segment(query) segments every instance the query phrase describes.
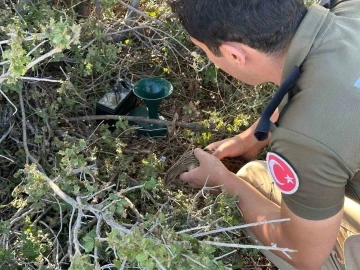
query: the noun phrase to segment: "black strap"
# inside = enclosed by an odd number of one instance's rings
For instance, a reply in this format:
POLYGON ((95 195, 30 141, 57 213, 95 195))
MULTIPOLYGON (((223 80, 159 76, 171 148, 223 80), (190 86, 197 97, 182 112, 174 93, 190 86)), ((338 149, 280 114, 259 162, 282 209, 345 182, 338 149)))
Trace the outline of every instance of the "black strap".
POLYGON ((331 0, 321 0, 319 4, 320 5, 324 7, 325 8, 329 9, 330 8, 331 0))
POLYGON ((263 141, 267 139, 270 131, 270 123, 271 125, 270 117, 272 116, 276 109, 280 104, 284 97, 292 87, 293 87, 300 76, 300 70, 298 66, 294 66, 288 77, 285 79, 273 97, 264 110, 261 117, 259 122, 255 130, 254 135, 259 141, 263 141))

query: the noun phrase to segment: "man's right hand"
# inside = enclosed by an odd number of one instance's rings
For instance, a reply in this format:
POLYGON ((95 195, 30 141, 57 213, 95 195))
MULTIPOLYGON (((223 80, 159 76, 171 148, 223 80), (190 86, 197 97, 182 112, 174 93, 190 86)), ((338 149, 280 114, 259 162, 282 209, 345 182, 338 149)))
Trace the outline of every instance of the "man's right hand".
POLYGON ((264 142, 259 142, 254 136, 250 127, 249 129, 240 134, 228 139, 223 140, 215 142, 207 146, 206 149, 214 151, 213 155, 220 159, 227 157, 236 157, 241 156, 247 160, 251 160, 255 158, 261 150, 261 149, 267 145, 268 141, 264 142))
MULTIPOLYGON (((254 159, 265 146, 267 146, 271 139, 271 134, 269 134, 269 138, 266 140, 261 142, 256 139, 254 135, 255 130, 259 121, 258 119, 252 126, 243 132, 231 138, 215 142, 207 146, 206 149, 214 151, 213 155, 220 159, 227 157, 236 157, 241 156, 246 159, 250 160, 254 159)), ((279 112, 277 108, 269 120, 276 122, 279 116, 279 112)))
MULTIPOLYGON (((206 149, 214 151, 213 155, 220 159, 227 157, 236 157, 241 156, 246 159, 250 160, 254 159, 265 146, 267 146, 271 138, 271 134, 269 134, 269 138, 266 140, 261 142, 256 139, 254 135, 255 130, 259 121, 258 119, 252 126, 243 132, 231 138, 215 142, 207 146, 206 149)), ((279 116, 278 108, 271 117, 270 120, 276 122, 279 116)))

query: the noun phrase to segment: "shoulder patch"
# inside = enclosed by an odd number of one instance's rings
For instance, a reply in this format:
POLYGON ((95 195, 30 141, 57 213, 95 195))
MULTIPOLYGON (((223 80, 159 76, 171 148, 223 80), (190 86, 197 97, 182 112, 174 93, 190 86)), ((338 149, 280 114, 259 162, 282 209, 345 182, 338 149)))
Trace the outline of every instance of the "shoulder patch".
POLYGON ((359 90, 360 88, 360 76, 356 82, 355 82, 354 86, 358 88, 359 90))
POLYGON ((285 194, 294 194, 298 190, 299 184, 299 180, 297 175, 294 170, 290 165, 290 164, 277 154, 272 152, 268 152, 266 157, 268 169, 271 175, 274 182, 281 192, 285 194))

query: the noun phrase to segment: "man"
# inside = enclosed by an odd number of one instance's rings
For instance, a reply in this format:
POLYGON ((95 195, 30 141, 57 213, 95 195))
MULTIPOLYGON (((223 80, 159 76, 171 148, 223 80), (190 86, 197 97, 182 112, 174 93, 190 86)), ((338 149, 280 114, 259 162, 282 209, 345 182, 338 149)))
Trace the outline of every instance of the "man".
POLYGON ((207 147, 215 151, 213 156, 197 148, 195 153, 200 162, 200 167, 181 175, 180 179, 194 188, 222 185, 229 194, 239 196, 238 204, 247 223, 290 217, 290 221, 251 228, 250 237, 264 245, 275 245, 293 249, 298 251, 290 254, 291 258, 280 252, 263 252, 279 269, 342 269, 344 260, 348 269, 360 269, 360 262, 355 250, 360 248, 360 213, 359 197, 360 191, 360 136, 360 0, 332 0, 323 6, 314 5, 307 9, 302 0, 181 0, 172 3, 172 7, 189 33, 192 41, 204 51, 212 62, 229 74, 250 85, 271 82, 281 86, 258 121, 246 131, 232 138, 211 144, 207 147), (266 162, 254 161, 247 164, 236 175, 226 170, 219 159, 229 156, 243 156, 250 159, 254 158, 260 150, 270 143, 271 149, 266 162))

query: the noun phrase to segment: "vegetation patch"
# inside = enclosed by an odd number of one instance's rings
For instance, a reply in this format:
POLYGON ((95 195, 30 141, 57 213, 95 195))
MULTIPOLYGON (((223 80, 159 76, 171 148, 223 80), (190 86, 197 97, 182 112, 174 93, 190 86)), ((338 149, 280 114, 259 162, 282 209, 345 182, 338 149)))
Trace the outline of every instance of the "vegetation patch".
POLYGON ((243 223, 235 198, 222 194, 214 196, 206 188, 200 191, 180 186, 165 189, 162 181, 166 170, 189 148, 205 146, 211 142, 239 133, 256 120, 275 88, 272 84, 252 87, 240 83, 213 66, 199 49, 192 46, 164 0, 126 1, 36 1, 21 0, 17 2, 7 1, 0 2, 0 47, 1 51, 0 102, 0 269, 241 269, 249 267, 261 269, 273 269, 270 263, 260 255, 256 249, 244 247, 248 242, 239 226, 243 223), (127 78, 133 83, 147 77, 163 77, 174 85, 174 93, 163 101, 159 110, 169 123, 168 136, 153 138, 137 134, 136 129, 123 117, 96 117, 96 102, 121 78, 127 78))

